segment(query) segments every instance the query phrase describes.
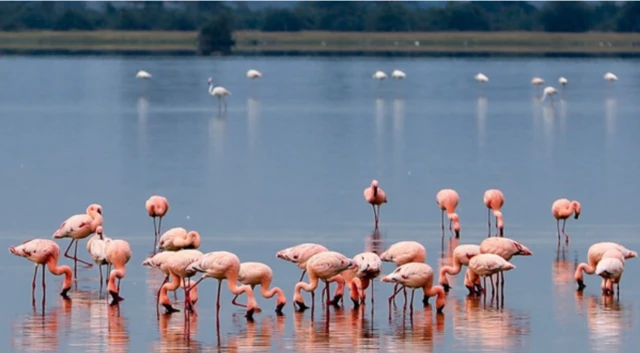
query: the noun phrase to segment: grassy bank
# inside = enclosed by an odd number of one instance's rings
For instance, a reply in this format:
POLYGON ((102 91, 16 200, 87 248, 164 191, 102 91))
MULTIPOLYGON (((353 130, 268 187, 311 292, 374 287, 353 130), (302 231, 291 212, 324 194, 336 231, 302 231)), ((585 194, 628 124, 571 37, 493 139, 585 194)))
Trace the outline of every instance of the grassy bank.
MULTIPOLYGON (((424 55, 441 53, 476 54, 529 54, 640 55, 640 33, 601 33, 597 32, 581 33, 509 32, 424 32, 402 33, 342 32, 277 32, 237 31, 235 37, 237 43, 233 53, 240 54, 373 54, 407 54, 424 55)), ((31 31, 27 32, 0 32, 0 52, 11 53, 54 53, 58 52, 167 54, 192 55, 196 53, 197 32, 139 31, 97 31, 75 32, 31 31)))

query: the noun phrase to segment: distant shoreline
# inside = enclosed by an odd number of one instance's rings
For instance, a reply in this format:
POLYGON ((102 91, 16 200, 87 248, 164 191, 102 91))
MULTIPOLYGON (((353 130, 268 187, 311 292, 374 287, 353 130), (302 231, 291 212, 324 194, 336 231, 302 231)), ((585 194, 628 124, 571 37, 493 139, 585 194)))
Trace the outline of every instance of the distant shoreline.
MULTIPOLYGON (((611 33, 597 32, 575 33, 519 32, 325 32, 317 31, 279 32, 237 31, 234 35, 236 42, 232 55, 267 56, 287 55, 338 56, 565 56, 570 57, 609 56, 640 57, 640 33, 611 33)), ((185 56, 195 56, 197 52, 197 32, 157 31, 72 31, 66 32, 44 31, 25 31, 21 32, 0 32, 0 54, 12 55, 124 55, 185 56)))

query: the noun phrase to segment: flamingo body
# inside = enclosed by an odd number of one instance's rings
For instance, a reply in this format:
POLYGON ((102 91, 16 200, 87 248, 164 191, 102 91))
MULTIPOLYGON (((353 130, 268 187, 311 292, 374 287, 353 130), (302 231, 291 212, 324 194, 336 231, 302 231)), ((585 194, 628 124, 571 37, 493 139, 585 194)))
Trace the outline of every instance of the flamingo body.
POLYGON ((406 77, 406 75, 403 71, 395 69, 394 71, 393 69, 391 76, 392 78, 400 80, 401 79, 405 79, 406 77))
MULTIPOLYGON (((479 254, 480 254, 480 246, 473 244, 460 244, 454 250, 452 256, 453 266, 442 266, 439 273, 439 282, 443 287, 446 293, 451 288, 448 281, 447 275, 455 276, 461 272, 463 266, 468 266, 470 259, 479 254)), ((469 290, 472 291, 473 287, 469 290)))
POLYGON ((496 189, 490 189, 486 190, 483 196, 483 201, 488 210, 488 228, 489 236, 491 236, 491 225, 490 214, 492 211, 496 219, 496 227, 500 236, 504 236, 504 226, 503 215, 501 209, 505 202, 504 194, 500 190, 496 189))
MULTIPOLYGON (((383 282, 395 283, 408 288, 413 289, 422 288, 424 293, 423 302, 427 306, 429 297, 437 295, 436 304, 437 313, 441 313, 446 303, 444 288, 439 285, 433 286, 434 276, 434 271, 428 264, 421 262, 412 262, 400 266, 392 273, 382 278, 383 282)), ((391 298, 388 303, 391 304, 391 298)))
POLYGON ((146 71, 142 70, 140 70, 136 73, 135 78, 138 79, 151 79, 152 77, 152 75, 146 71))
POLYGON ((449 225, 449 229, 451 230, 453 224, 453 230, 455 233, 455 237, 459 239, 460 233, 460 229, 459 216, 454 212, 459 203, 459 195, 455 190, 451 189, 443 189, 438 192, 436 196, 436 200, 439 207, 442 211, 442 221, 441 226, 444 233, 444 212, 446 211, 448 219, 450 220, 449 225))
MULTIPOLYGON (((261 295, 267 299, 271 298, 275 295, 277 295, 276 313, 282 316, 282 310, 286 303, 286 298, 282 290, 278 287, 274 287, 270 288, 273 278, 273 271, 269 266, 263 263, 255 262, 244 262, 240 264, 240 270, 238 276, 238 281, 245 285, 249 285, 253 288, 259 284, 261 287, 261 295)), ((235 300, 237 298, 237 294, 232 303, 236 305, 235 300)))
POLYGON ((379 187, 379 183, 377 180, 373 180, 368 188, 364 189, 363 196, 364 194, 365 201, 372 205, 374 213, 375 228, 377 229, 378 226, 380 209, 381 205, 387 203, 387 197, 385 192, 379 187))
POLYGON ((637 257, 637 252, 629 250, 620 244, 613 242, 600 242, 592 245, 589 247, 587 257, 589 263, 580 263, 576 268, 574 278, 578 285, 578 290, 582 290, 586 287, 584 284, 583 272, 589 274, 594 274, 596 270, 597 265, 601 260, 606 252, 611 249, 619 251, 625 259, 637 257))
POLYGON ((262 75, 260 71, 253 69, 251 69, 247 71, 247 77, 250 79, 254 79, 262 77, 262 75))
POLYGON ((110 274, 107 289, 109 293, 112 297, 114 302, 118 302, 124 299, 119 296, 120 288, 120 280, 126 276, 126 265, 129 261, 131 259, 132 253, 130 246, 128 242, 120 239, 117 239, 112 241, 108 244, 105 256, 106 261, 114 267, 110 274), (118 280, 118 285, 116 286, 115 281, 116 277, 118 280))
POLYGON ((474 78, 477 82, 481 83, 485 83, 489 81, 489 78, 485 75, 482 73, 478 73, 478 74, 474 76, 474 78))
POLYGON ((158 245, 159 250, 172 251, 177 251, 183 249, 197 249, 200 245, 200 236, 198 232, 192 231, 187 232, 186 228, 176 227, 168 230, 161 236, 158 245))

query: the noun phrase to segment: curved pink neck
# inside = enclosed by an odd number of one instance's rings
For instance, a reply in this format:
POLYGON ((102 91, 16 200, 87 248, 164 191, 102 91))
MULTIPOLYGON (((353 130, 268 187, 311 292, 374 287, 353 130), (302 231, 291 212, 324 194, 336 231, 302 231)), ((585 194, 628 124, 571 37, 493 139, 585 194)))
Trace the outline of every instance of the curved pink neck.
POLYGON ((47 266, 50 272, 51 273, 57 276, 65 274, 65 278, 63 284, 63 289, 71 288, 72 278, 72 271, 70 267, 65 265, 61 266, 57 266, 58 258, 56 257, 51 257, 47 263, 47 266))
MULTIPOLYGON (((110 272, 108 283, 108 291, 115 292, 117 293, 118 291, 115 281, 116 278, 121 278, 125 277, 126 273, 126 271, 125 266, 118 266, 114 265, 115 269, 110 272)), ((179 281, 178 284, 179 286, 179 281)))
MULTIPOLYGON (((167 294, 169 290, 173 291, 177 290, 180 286, 182 282, 179 276, 178 276, 170 272, 171 281, 166 283, 161 287, 160 292, 159 300, 160 304, 170 304, 171 302, 167 294)), ((111 282, 111 275, 110 277, 110 284, 111 282)), ((193 284, 191 287, 194 289, 193 284)), ((115 271, 115 270, 111 272, 113 273, 115 271)))
POLYGON ((313 292, 318 286, 318 278, 316 274, 312 271, 308 272, 308 274, 310 282, 309 283, 303 282, 298 282, 295 287, 294 291, 297 296, 301 296, 301 292, 300 294, 301 289, 303 289, 308 292, 313 292))

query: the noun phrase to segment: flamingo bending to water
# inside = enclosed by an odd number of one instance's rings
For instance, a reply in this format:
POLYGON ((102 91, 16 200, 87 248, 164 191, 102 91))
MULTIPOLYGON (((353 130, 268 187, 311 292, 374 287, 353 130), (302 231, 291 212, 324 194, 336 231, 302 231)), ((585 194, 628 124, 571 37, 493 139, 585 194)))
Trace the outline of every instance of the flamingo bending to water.
MULTIPOLYGON (((468 273, 470 276, 469 281, 475 284, 476 278, 474 277, 482 277, 493 276, 494 274, 498 274, 502 275, 503 272, 515 269, 515 266, 506 260, 501 256, 494 254, 478 254, 471 259, 468 266, 470 271, 468 273)), ((491 281, 493 292, 493 281, 491 281)))
POLYGON ((131 249, 129 243, 126 241, 117 239, 110 242, 107 247, 105 257, 106 261, 114 267, 109 276, 109 278, 107 290, 113 299, 113 303, 117 303, 124 299, 119 295, 120 289, 120 280, 126 276, 126 266, 132 255, 131 249), (116 287, 115 281, 116 277, 118 279, 118 283, 116 287))
POLYGON ((166 251, 177 251, 183 249, 197 249, 200 245, 200 234, 196 231, 188 231, 184 228, 180 227, 176 227, 168 230, 161 236, 158 245, 159 250, 166 251))
POLYGON ((301 278, 300 276, 299 283, 303 280, 306 270, 307 261, 314 255, 318 253, 328 251, 328 249, 321 244, 313 243, 304 243, 291 247, 281 250, 276 253, 276 257, 293 263, 297 265, 302 271, 301 278))
MULTIPOLYGON (((393 262, 397 267, 411 262, 426 262, 426 250, 421 244, 415 241, 401 241, 391 245, 387 250, 380 255, 381 262, 393 262)), ((393 301, 398 292, 398 288, 402 285, 399 282, 394 287, 394 294, 388 299, 393 301)), ((406 288, 403 292, 406 305, 406 288)))
POLYGON ((628 259, 637 257, 637 251, 632 251, 617 243, 611 242, 599 242, 590 246, 587 256, 588 260, 588 263, 580 263, 576 268, 574 278, 578 286, 578 291, 583 290, 586 286, 584 283, 583 272, 587 274, 594 274, 596 270, 597 265, 601 260, 605 252, 611 249, 617 250, 621 252, 625 259, 628 259))
MULTIPOLYGON (((452 256, 453 262, 453 266, 442 266, 439 273, 439 282, 447 293, 451 288, 448 281, 447 274, 453 276, 454 276, 461 272, 463 266, 468 266, 470 259, 479 254, 480 254, 480 246, 473 244, 463 244, 457 246, 454 250, 452 256)), ((468 288, 470 294, 474 293, 474 288, 468 288)))
POLYGON ((488 210, 487 216, 488 222, 488 237, 492 236, 491 235, 491 213, 492 211, 496 219, 496 227, 500 236, 504 236, 504 228, 503 215, 500 208, 504 205, 505 201, 504 195, 500 190, 496 189, 490 189, 484 192, 483 201, 488 210))
MULTIPOLYGON (((168 264, 171 257, 180 252, 163 251, 145 259, 142 263, 143 266, 146 266, 160 270, 165 276, 164 280, 158 289, 156 295, 156 308, 158 307, 160 300, 161 291, 163 286, 168 282, 171 275, 168 264)), ((191 305, 195 304, 195 300, 197 300, 198 295, 197 288, 193 288, 190 292, 191 305)), ((179 284, 184 288, 187 288, 188 286, 184 284, 184 281, 179 284)))
POLYGON ((139 70, 136 74, 135 78, 138 79, 143 79, 143 80, 147 79, 151 79, 152 77, 152 75, 146 71, 142 70, 139 70))
POLYGON ((459 201, 459 197, 456 191, 452 189, 443 189, 438 192, 436 196, 436 200, 439 207, 442 210, 441 215, 441 227, 444 236, 444 214, 446 210, 449 221, 449 230, 452 231, 452 223, 453 225, 453 231, 455 231, 455 238, 459 238, 460 234, 460 227, 459 218, 455 210, 458 205, 459 201))
MULTIPOLYGON (((276 295, 277 295, 276 313, 282 316, 282 310, 286 303, 286 298, 282 290, 278 287, 269 288, 273 279, 273 273, 270 267, 265 264, 257 262, 244 262, 240 264, 240 270, 238 276, 238 281, 245 285, 249 285, 253 290, 257 285, 261 285, 261 295, 265 298, 269 299, 276 295)), ((237 306, 246 307, 246 305, 235 302, 239 295, 240 294, 236 294, 232 301, 232 304, 237 306)))
MULTIPOLYGON (((382 282, 395 283, 413 290, 411 297, 411 308, 412 308, 415 289, 422 288, 424 293, 423 300, 423 305, 428 305, 428 299, 433 296, 437 296, 436 303, 436 311, 441 314, 446 302, 446 294, 443 287, 439 285, 433 286, 434 275, 434 271, 428 264, 421 262, 411 262, 398 267, 394 272, 382 278, 382 282)), ((389 306, 391 306, 391 299, 389 299, 389 306)), ((399 293, 399 288, 394 294, 399 293)))
POLYGON ((168 313, 177 312, 178 310, 172 307, 169 297, 167 295, 167 290, 175 291, 182 285, 185 297, 184 301, 185 305, 185 311, 193 311, 193 305, 195 302, 191 297, 190 289, 196 286, 186 285, 186 280, 196 274, 198 271, 190 266, 199 261, 203 256, 202 252, 192 249, 176 251, 170 256, 166 258, 165 268, 171 277, 171 282, 163 284, 160 291, 159 301, 165 308, 168 313))
POLYGON ((618 249, 609 249, 603 254, 602 258, 598 263, 595 270, 595 273, 603 278, 603 293, 606 295, 613 295, 614 291, 613 288, 613 283, 617 284, 617 291, 619 295, 619 283, 624 272, 625 258, 621 251, 618 249))

